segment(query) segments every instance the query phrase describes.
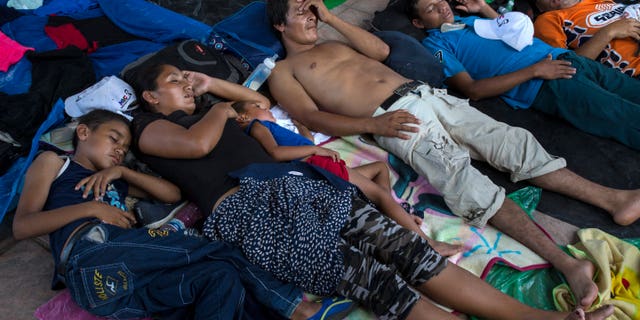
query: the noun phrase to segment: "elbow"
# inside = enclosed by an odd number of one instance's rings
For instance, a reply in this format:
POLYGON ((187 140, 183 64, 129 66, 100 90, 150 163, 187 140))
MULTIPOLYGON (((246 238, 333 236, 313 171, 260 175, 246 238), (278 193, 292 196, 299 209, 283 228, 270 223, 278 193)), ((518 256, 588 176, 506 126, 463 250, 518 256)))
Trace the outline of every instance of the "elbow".
POLYGON ((383 42, 378 50, 378 60, 380 61, 384 61, 387 59, 391 52, 390 46, 383 42))
POLYGON ((178 202, 182 200, 182 195, 180 190, 177 186, 173 185, 172 184, 169 188, 168 192, 167 199, 162 199, 166 202, 169 203, 174 203, 178 202))
POLYGON ((19 222, 15 221, 14 222, 12 227, 12 231, 14 239, 19 241, 20 240, 24 240, 30 238, 30 234, 27 233, 25 229, 21 226, 19 222))
POLYGON ((201 158, 205 156, 211 152, 215 146, 215 144, 211 144, 210 141, 200 140, 195 141, 191 140, 191 144, 189 147, 190 152, 189 153, 190 157, 194 159, 201 158))
POLYGON ((466 96, 471 100, 473 101, 477 101, 482 99, 486 97, 483 93, 478 90, 472 90, 466 90, 462 93, 466 96))

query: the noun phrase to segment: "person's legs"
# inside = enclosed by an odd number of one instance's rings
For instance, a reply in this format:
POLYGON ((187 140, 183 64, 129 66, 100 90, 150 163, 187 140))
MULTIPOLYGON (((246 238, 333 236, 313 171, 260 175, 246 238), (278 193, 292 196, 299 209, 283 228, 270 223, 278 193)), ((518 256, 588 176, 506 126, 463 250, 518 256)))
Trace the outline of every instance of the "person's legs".
POLYGON ((350 168, 372 181, 386 191, 391 192, 389 172, 389 168, 384 162, 380 161, 376 161, 374 162, 350 168))
POLYGON ((126 317, 125 313, 133 317, 143 317, 150 314, 184 306, 214 296, 219 291, 209 284, 229 279, 230 283, 220 282, 218 286, 229 286, 230 294, 225 302, 230 316, 242 309, 245 288, 253 293, 259 302, 289 318, 301 301, 302 291, 294 286, 277 281, 268 273, 248 263, 239 251, 222 242, 210 242, 198 237, 189 236, 176 232, 153 232, 149 229, 124 230, 113 226, 101 224, 95 227, 74 248, 72 257, 69 261, 66 276, 66 281, 76 302, 94 314, 126 317), (222 273, 209 275, 189 271, 192 265, 202 268, 220 269, 222 273), (176 282, 164 281, 155 282, 165 276, 174 278, 176 282), (203 285, 188 283, 194 278, 203 285), (150 290, 155 285, 162 286, 150 290), (228 299, 237 299, 235 303, 228 299))
POLYGON ((548 261, 564 275, 576 298, 576 304, 585 308, 589 307, 596 297, 598 292, 597 287, 592 279, 594 275, 595 269, 592 263, 587 260, 578 260, 565 253, 537 227, 515 202, 507 198, 500 209, 489 221, 491 225, 520 242, 548 261))
POLYGON ((462 246, 457 244, 451 244, 444 242, 437 241, 428 237, 420 228, 423 220, 418 217, 408 214, 401 205, 396 202, 391 195, 390 191, 382 189, 381 187, 354 169, 348 169, 349 173, 350 182, 358 187, 365 195, 371 201, 388 217, 395 221, 406 229, 416 232, 419 236, 428 241, 431 246, 439 253, 444 256, 450 256, 462 251, 462 246))
MULTIPOLYGON (((481 227, 488 221, 497 228, 519 241, 549 261, 566 276, 579 301, 589 301, 580 304, 590 304, 595 298, 597 289, 591 279, 593 268, 589 262, 576 260, 562 251, 510 200, 505 200, 504 191, 470 165, 469 157, 485 161, 500 170, 510 172, 514 181, 528 179, 553 172, 565 166, 565 161, 548 154, 529 132, 496 121, 470 106, 467 101, 450 96, 440 90, 421 90, 423 105, 413 106, 407 103, 406 109, 419 116, 422 121, 420 133, 415 135, 417 141, 400 141, 375 137, 380 144, 405 160, 418 172, 427 178, 431 184, 443 194, 446 202, 453 212, 463 217, 470 224, 481 227)), ((396 108, 398 103, 403 104, 402 99, 391 108, 396 108)))
POLYGON ((606 187, 588 180, 578 175, 567 169, 562 169, 528 180, 533 184, 545 189, 566 195, 601 208, 610 213, 616 223, 624 226, 632 224, 640 218, 640 190, 623 190, 606 187))
POLYGON ((640 81, 591 60, 570 53, 565 55, 564 60, 570 61, 578 71, 571 79, 558 79, 545 81, 532 105, 532 108, 564 119, 580 130, 599 136, 607 138, 612 138, 636 150, 640 150, 640 122, 636 120, 640 118, 640 81))
MULTIPOLYGON (((353 200, 354 211, 342 232, 346 271, 338 290, 342 293, 369 304, 373 302, 374 306, 386 310, 405 310, 396 316, 406 315, 408 319, 447 318, 456 319, 426 300, 417 298, 407 283, 417 289, 430 299, 440 304, 468 314, 490 319, 563 319, 569 314, 534 309, 504 294, 477 277, 455 265, 447 264, 443 257, 434 252, 426 242, 382 215, 377 210, 357 198, 353 200), (411 302, 402 304, 403 300, 411 302)), ((614 310, 609 308, 592 319, 602 319, 614 310)))
MULTIPOLYGON (((580 319, 603 320, 614 312, 613 307, 607 306, 590 313, 583 317, 578 316, 574 313, 549 311, 532 308, 504 294, 470 273, 450 263, 437 275, 417 287, 425 296, 438 303, 469 315, 477 316, 482 318, 498 320, 502 319, 509 320, 519 319, 533 320, 538 319, 542 320, 565 319, 576 320, 580 319)), ((437 312, 429 302, 420 300, 413 308, 408 319, 422 319, 422 314, 431 314, 425 312, 437 312)), ((449 319, 442 315, 442 317, 432 317, 440 319, 449 319)))
MULTIPOLYGON (((433 89, 425 85, 420 87, 418 93, 403 97, 396 102, 388 111, 403 109, 415 115, 421 122, 418 126, 419 132, 414 134, 410 134, 410 138, 406 140, 391 137, 373 136, 379 145, 402 160, 422 176, 427 179, 432 186, 442 194, 447 205, 453 213, 461 217, 469 224, 480 227, 484 226, 488 220, 500 207, 505 197, 504 189, 497 186, 477 170, 471 166, 469 151, 459 144, 443 125, 438 112, 441 108, 454 110, 461 104, 467 104, 464 100, 457 99, 446 95, 442 89, 433 89)), ((380 108, 373 114, 376 116, 386 112, 380 108)))

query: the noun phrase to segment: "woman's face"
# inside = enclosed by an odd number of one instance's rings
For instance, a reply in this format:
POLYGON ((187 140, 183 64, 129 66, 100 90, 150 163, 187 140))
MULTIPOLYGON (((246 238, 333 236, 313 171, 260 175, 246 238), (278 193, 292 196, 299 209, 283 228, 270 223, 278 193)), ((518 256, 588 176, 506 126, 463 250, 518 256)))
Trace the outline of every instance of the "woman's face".
POLYGON ((191 82, 186 79, 183 72, 174 66, 168 65, 164 65, 160 74, 156 79, 157 88, 153 91, 149 91, 150 95, 144 97, 150 104, 154 106, 157 111, 167 115, 177 110, 181 110, 191 115, 195 111, 195 106, 194 94, 191 82))

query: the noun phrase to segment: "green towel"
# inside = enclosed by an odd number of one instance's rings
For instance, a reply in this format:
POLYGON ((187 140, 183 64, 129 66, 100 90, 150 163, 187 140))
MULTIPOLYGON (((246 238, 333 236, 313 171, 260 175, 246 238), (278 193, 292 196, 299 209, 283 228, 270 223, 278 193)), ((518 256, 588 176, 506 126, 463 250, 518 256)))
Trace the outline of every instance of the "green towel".
POLYGON ((328 9, 332 9, 341 4, 346 1, 344 0, 325 0, 324 2, 328 9))

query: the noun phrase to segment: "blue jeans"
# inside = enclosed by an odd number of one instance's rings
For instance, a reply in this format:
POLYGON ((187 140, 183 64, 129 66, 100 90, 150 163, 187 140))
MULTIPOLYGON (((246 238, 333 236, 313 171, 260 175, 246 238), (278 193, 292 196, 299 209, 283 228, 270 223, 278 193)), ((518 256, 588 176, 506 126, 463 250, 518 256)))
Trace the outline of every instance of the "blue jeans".
POLYGON ((441 88, 443 83, 444 76, 441 64, 422 44, 412 37, 399 31, 377 31, 374 34, 383 40, 390 48, 390 54, 384 62, 387 66, 408 79, 419 80, 427 83, 432 87, 441 88))
POLYGON ((223 242, 211 242, 198 237, 186 236, 179 232, 163 232, 147 229, 126 230, 111 225, 101 224, 94 227, 75 244, 69 260, 65 278, 73 298, 80 306, 94 314, 119 319, 138 318, 189 306, 193 311, 194 319, 242 319, 245 306, 245 289, 254 295, 257 301, 289 318, 302 299, 302 291, 294 286, 280 282, 265 271, 249 263, 238 250, 223 242))

